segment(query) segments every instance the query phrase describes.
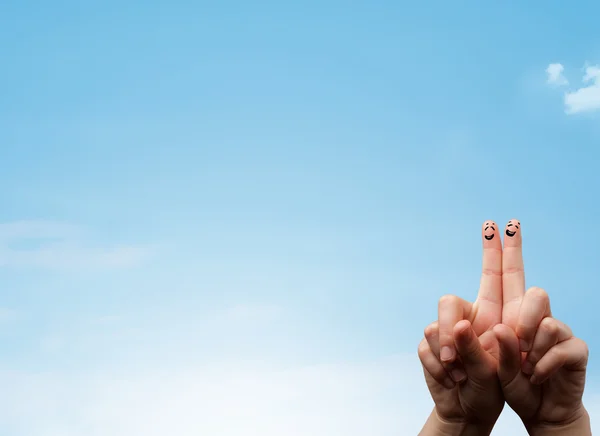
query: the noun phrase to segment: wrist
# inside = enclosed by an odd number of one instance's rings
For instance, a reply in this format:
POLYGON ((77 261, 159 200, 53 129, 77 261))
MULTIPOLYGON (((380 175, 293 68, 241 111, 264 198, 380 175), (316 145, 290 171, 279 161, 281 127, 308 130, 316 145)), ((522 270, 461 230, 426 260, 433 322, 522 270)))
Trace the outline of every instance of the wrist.
POLYGON ((470 422, 466 421, 453 421, 447 420, 439 416, 434 408, 427 422, 418 436, 489 436, 495 423, 470 422))
POLYGON ((534 436, 570 436, 574 435, 581 436, 592 436, 590 419, 589 415, 583 405, 572 418, 559 423, 547 422, 539 422, 527 425, 526 426, 529 435, 534 436))

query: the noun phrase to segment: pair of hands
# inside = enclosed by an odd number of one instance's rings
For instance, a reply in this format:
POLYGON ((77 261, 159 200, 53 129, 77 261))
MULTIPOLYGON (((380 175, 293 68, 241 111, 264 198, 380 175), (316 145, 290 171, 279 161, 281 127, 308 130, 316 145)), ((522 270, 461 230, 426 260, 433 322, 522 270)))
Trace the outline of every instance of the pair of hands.
POLYGON ((427 326, 418 350, 428 387, 436 406, 429 422, 435 422, 424 428, 420 435, 449 434, 489 434, 506 403, 518 414, 530 434, 563 434, 582 435, 591 434, 588 417, 582 402, 588 356, 586 343, 575 337, 568 326, 552 317, 548 295, 541 288, 532 288, 525 292, 525 283, 520 221, 510 220, 506 227, 503 248, 499 229, 494 221, 485 221, 482 229, 483 251, 483 270, 478 297, 474 304, 451 295, 442 297, 439 302, 437 321, 427 326))

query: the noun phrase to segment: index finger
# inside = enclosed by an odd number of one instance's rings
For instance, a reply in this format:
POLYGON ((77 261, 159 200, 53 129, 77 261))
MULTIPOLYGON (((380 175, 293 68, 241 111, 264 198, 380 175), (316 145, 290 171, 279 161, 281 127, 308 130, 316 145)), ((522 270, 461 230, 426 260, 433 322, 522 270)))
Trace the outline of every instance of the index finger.
POLYGON ((482 273, 479 291, 477 299, 482 310, 488 312, 495 309, 498 313, 498 318, 500 318, 502 301, 502 248, 498 226, 494 221, 488 220, 483 223, 482 229, 483 251, 482 273))
POLYGON ((507 224, 505 231, 504 246, 502 262, 502 278, 503 306, 502 323, 514 329, 515 328, 519 312, 519 308, 525 292, 525 284, 524 267, 522 249, 521 225, 519 221, 515 219, 511 219, 507 224))

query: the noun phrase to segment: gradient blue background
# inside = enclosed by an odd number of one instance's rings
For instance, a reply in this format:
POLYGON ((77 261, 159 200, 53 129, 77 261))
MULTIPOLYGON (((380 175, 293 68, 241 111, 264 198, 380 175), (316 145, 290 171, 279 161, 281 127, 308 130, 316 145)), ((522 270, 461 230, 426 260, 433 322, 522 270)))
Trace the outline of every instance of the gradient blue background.
MULTIPOLYGON (((589 343, 591 350, 589 391, 598 391, 597 337, 598 206, 600 125, 596 113, 565 115, 561 91, 546 86, 545 69, 550 62, 562 62, 578 81, 583 64, 600 60, 599 4, 589 1, 574 7, 558 1, 502 2, 346 2, 325 0, 298 2, 186 1, 94 2, 26 0, 0 3, 0 223, 34 220, 72 224, 86 229, 85 244, 97 247, 122 244, 152 248, 152 255, 130 267, 82 271, 23 264, 0 266, 0 305, 19 315, 2 327, 0 353, 3 368, 34 371, 79 370, 127 360, 132 352, 149 359, 165 358, 176 346, 170 330, 161 328, 163 321, 185 333, 194 319, 234 305, 267 305, 284 309, 285 316, 259 336, 250 329, 229 336, 207 330, 184 344, 186 360, 201 363, 227 357, 267 356, 287 363, 367 360, 396 353, 414 353, 424 326, 436 318, 436 300, 447 292, 474 299, 479 282, 481 221, 491 218, 501 224, 515 217, 523 223, 527 284, 544 287, 551 295, 553 312, 589 343), (114 314, 151 336, 103 340, 86 348, 88 329, 101 336, 106 331, 81 321, 114 314), (60 339, 60 352, 50 353, 39 343, 49 336, 60 339)), ((9 252, 40 249, 47 239, 13 237, 9 252)))

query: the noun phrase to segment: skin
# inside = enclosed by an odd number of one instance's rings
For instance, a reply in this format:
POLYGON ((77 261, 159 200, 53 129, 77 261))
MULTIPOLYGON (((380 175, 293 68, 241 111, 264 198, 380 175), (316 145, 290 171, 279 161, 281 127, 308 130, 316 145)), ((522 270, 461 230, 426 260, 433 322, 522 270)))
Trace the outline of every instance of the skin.
POLYGON ((525 290, 524 264, 523 260, 521 226, 518 220, 512 218, 507 224, 504 231, 505 236, 504 241, 504 249, 502 255, 502 298, 503 302, 502 317, 502 323, 514 329, 516 325, 521 303, 525 290), (507 236, 511 234, 514 236, 507 236))
POLYGON ((548 294, 542 289, 534 287, 525 292, 525 282, 520 223, 516 220, 510 220, 504 232, 514 236, 504 238, 503 265, 503 307, 502 324, 495 326, 493 330, 499 344, 500 352, 498 375, 507 404, 519 415, 528 429, 532 430, 537 426, 563 426, 586 417, 582 401, 588 357, 588 348, 584 341, 575 337, 568 326, 552 317, 548 294))
POLYGON ((482 227, 483 255, 483 267, 478 298, 472 303, 451 295, 444 296, 439 300, 438 321, 425 328, 425 337, 419 347, 419 356, 423 365, 426 381, 435 404, 436 416, 443 422, 469 422, 491 430, 504 405, 504 400, 497 377, 498 347, 492 330, 501 320, 502 310, 501 287, 501 241, 498 226, 487 220, 482 227))
POLYGON ((504 234, 511 239, 505 239, 505 247, 508 242, 508 246, 517 246, 521 244, 521 240, 520 223, 517 219, 511 219, 507 224, 504 234))
POLYGON ((497 224, 492 221, 486 221, 483 225, 483 242, 484 248, 487 246, 491 247, 495 246, 495 243, 491 242, 494 238, 498 237, 497 236, 497 224))
POLYGON ((504 230, 504 249, 502 250, 498 227, 491 221, 484 222, 482 229, 483 253, 483 271, 477 300, 472 304, 453 296, 441 297, 438 309, 438 321, 431 324, 425 329, 425 337, 419 346, 419 353, 428 387, 436 405, 431 418, 421 434, 436 434, 429 422, 462 423, 476 427, 473 434, 488 434, 500 413, 505 400, 521 418, 530 434, 590 434, 589 419, 581 401, 585 380, 588 351, 584 342, 574 337, 568 326, 552 317, 548 295, 537 287, 525 292, 525 283, 520 221, 513 219, 508 222, 504 230))

